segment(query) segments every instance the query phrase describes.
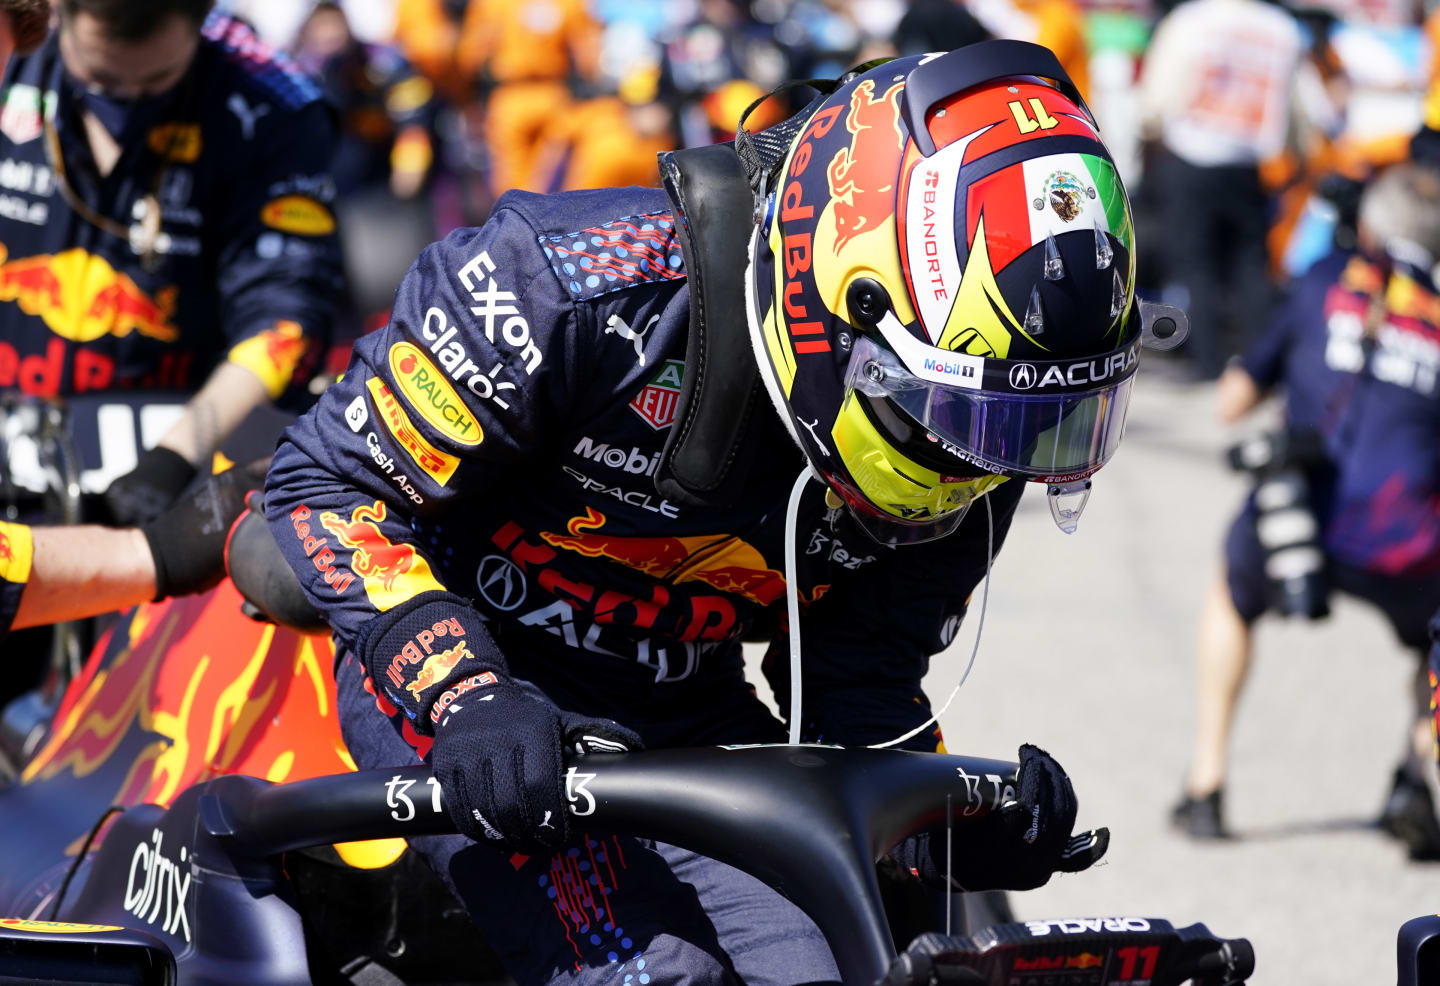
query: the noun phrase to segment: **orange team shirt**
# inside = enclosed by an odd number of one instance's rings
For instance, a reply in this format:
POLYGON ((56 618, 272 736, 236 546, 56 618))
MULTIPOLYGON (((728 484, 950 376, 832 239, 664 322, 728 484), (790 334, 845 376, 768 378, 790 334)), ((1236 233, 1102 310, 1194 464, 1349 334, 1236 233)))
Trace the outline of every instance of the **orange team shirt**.
POLYGON ((442 0, 398 0, 396 11, 395 42, 415 68, 428 77, 439 87, 449 92, 456 92, 455 52, 458 36, 458 26, 447 14, 442 0))
POLYGON ((1052 50, 1071 79, 1083 96, 1088 99, 1089 89, 1089 54, 1084 25, 1084 15, 1080 8, 1069 0, 1017 0, 1016 6, 1035 19, 1037 31, 1034 41, 1052 50))
POLYGON ((457 51, 457 63, 462 74, 469 79, 483 71, 499 83, 541 80, 563 80, 572 73, 586 79, 595 76, 601 28, 590 13, 586 0, 530 0, 524 4, 508 0, 472 0, 466 10, 457 51))

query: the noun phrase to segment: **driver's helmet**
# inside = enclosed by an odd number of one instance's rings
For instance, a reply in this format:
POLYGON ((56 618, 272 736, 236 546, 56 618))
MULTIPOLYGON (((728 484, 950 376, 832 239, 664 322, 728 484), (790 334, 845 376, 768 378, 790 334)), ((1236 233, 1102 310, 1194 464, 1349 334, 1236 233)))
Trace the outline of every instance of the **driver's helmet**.
POLYGON ((748 320, 762 378, 812 467, 870 536, 890 544, 932 539, 953 531, 973 501, 1012 477, 1048 483, 1057 524, 1072 531, 1093 474, 1112 456, 1121 437, 1140 345, 1132 223, 1125 189, 1086 105, 1049 50, 1018 42, 988 42, 946 54, 896 59, 862 71, 813 106, 780 165, 763 188, 747 275, 748 320))

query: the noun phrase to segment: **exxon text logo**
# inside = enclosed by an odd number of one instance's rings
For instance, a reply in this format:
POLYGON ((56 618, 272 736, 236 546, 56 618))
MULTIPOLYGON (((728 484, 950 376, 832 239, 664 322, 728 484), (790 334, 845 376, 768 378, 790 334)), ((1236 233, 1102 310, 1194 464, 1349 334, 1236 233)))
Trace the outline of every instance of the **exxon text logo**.
POLYGON ((679 360, 667 360, 661 365, 653 378, 630 402, 630 407, 652 428, 658 431, 669 427, 675 421, 685 364, 679 360))

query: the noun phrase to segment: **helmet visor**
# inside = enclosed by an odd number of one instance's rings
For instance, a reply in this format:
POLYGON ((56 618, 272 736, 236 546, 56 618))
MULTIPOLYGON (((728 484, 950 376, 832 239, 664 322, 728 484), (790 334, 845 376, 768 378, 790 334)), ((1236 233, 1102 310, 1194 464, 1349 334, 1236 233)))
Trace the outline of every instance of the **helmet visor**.
MULTIPOLYGON (((892 351, 865 335, 853 347, 846 378, 847 397, 852 391, 888 401, 912 419, 951 455, 988 471, 1048 482, 1072 481, 1089 475, 1110 459, 1121 440, 1134 377, 1129 347, 1096 359, 1095 366, 1122 366, 1129 371, 1106 374, 1103 381, 1088 387, 1077 383, 1072 364, 1025 363, 991 360, 982 363, 1009 365, 1006 376, 1012 387, 1005 390, 937 382, 911 374, 892 351), (1046 378, 1058 376, 1060 384, 1047 391, 1046 378)), ((993 377, 995 368, 988 366, 974 376, 982 381, 993 377)))

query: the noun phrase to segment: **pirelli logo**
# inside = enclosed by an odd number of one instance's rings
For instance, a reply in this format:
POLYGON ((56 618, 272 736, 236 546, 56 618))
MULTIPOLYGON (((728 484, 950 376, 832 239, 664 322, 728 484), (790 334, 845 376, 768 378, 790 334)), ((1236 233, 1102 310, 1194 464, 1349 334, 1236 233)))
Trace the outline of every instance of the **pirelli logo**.
POLYGON ((442 486, 446 485, 458 466, 459 459, 435 448, 414 426, 396 398, 380 378, 372 377, 366 383, 375 406, 387 429, 395 440, 415 462, 417 466, 442 486))

